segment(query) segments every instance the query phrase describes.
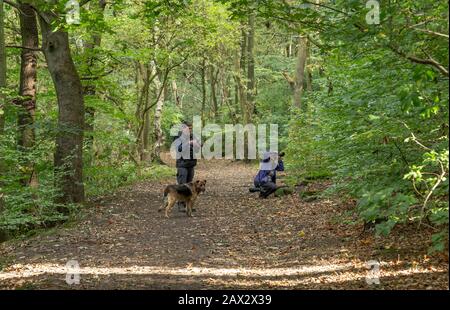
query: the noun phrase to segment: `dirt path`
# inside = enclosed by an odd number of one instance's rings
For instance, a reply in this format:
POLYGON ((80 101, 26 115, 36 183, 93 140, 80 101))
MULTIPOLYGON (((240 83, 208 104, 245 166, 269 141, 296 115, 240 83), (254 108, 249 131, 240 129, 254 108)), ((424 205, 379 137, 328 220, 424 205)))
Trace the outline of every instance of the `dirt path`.
POLYGON ((337 218, 349 207, 326 199, 308 203, 301 200, 298 195, 260 200, 257 195, 247 193, 255 172, 254 168, 243 164, 224 161, 200 162, 196 177, 208 179, 206 193, 199 198, 194 218, 187 218, 184 213, 174 212, 169 220, 156 211, 161 203, 161 191, 170 181, 156 183, 144 182, 125 188, 95 204, 81 222, 21 241, 12 241, 0 245, 0 255, 7 265, 0 274, 0 288, 79 289, 210 289, 233 288, 274 289, 285 288, 308 289, 392 289, 419 288, 448 289, 448 262, 423 255, 428 247, 429 232, 416 233, 414 228, 403 228, 402 233, 385 240, 375 238, 369 234, 359 238, 360 228, 335 224, 337 218), (66 262, 72 259, 77 260, 81 268, 80 284, 69 286, 66 282, 66 262), (368 285, 365 278, 367 274, 366 263, 370 260, 380 260, 380 285, 368 285), (406 233, 410 238, 401 238, 406 233))

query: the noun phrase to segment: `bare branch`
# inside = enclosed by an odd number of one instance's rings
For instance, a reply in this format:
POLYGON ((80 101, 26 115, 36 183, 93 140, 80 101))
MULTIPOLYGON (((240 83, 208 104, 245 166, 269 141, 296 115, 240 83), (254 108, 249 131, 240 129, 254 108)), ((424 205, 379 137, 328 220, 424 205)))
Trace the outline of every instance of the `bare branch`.
POLYGON ((447 39, 449 39, 449 35, 447 34, 437 32, 426 29, 416 28, 414 28, 412 29, 418 31, 433 35, 443 37, 447 39))

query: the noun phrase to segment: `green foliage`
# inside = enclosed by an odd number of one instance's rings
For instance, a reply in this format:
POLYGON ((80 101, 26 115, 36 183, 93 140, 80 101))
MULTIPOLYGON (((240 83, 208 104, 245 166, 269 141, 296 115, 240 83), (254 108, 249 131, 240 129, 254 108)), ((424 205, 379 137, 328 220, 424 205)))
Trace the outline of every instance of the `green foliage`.
POLYGON ((120 166, 101 166, 97 165, 85 169, 85 183, 88 190, 87 194, 90 196, 94 196, 111 193, 113 191, 117 188, 141 180, 157 180, 171 177, 173 178, 176 174, 175 169, 164 165, 156 165, 144 168, 141 170, 137 170, 134 164, 125 162, 120 166))
MULTIPOLYGON (((334 90, 329 95, 326 79, 315 80, 320 83, 322 91, 308 94, 306 98, 307 111, 294 111, 298 117, 291 119, 290 130, 289 158, 292 163, 290 168, 297 170, 300 178, 319 173, 332 174, 335 184, 332 190, 358 199, 357 212, 365 222, 383 221, 377 227, 376 233, 386 235, 399 223, 423 222, 427 217, 432 224, 441 229, 448 228, 448 81, 436 78, 437 72, 420 65, 402 64, 394 54, 378 50, 356 59, 348 51, 347 55, 337 50, 328 55, 327 70, 332 78, 334 90)), ((433 241, 442 243, 443 233, 433 237, 433 241)), ((442 246, 435 244, 437 250, 442 246)))

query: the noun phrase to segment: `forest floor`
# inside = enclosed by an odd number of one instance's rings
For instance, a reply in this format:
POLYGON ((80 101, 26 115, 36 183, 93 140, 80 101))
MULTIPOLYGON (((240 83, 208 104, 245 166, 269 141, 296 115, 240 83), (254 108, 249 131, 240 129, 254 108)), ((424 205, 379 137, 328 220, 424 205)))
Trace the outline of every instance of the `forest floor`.
MULTIPOLYGON (((397 228, 389 238, 377 238, 370 232, 362 233, 362 225, 339 224, 340 220, 345 219, 353 205, 339 201, 322 199, 306 202, 297 194, 263 200, 248 192, 256 167, 244 163, 225 161, 199 162, 195 177, 207 179, 207 191, 198 198, 193 219, 174 209, 169 220, 156 210, 162 203, 162 189, 174 180, 142 182, 124 188, 108 196, 96 199, 80 220, 25 239, 11 240, 0 245, 0 289, 270 289, 448 289, 448 256, 427 256, 431 231, 417 229, 417 225, 397 228), (80 283, 69 286, 66 282, 66 262, 77 259, 80 269, 80 283), (372 260, 379 261, 379 284, 367 285, 366 278, 369 274, 366 263, 372 260)), ((310 185, 317 190, 325 189, 329 184, 322 182, 310 185)))

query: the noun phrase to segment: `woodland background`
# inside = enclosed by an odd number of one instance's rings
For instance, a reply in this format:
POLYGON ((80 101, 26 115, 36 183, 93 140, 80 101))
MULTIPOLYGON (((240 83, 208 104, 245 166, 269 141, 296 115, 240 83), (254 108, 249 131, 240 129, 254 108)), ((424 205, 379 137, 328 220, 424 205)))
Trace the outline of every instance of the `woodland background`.
POLYGON ((55 226, 79 212, 87 198, 110 192, 120 186, 144 179, 172 175, 173 171, 161 163, 160 155, 170 143, 169 129, 175 123, 199 114, 204 121, 221 124, 278 123, 280 130, 280 148, 287 152, 288 182, 293 185, 309 180, 330 179, 334 185, 323 195, 337 195, 353 204, 357 219, 348 224, 375 223, 377 234, 388 234, 398 224, 413 223, 434 228, 432 251, 445 251, 448 240, 448 1, 380 0, 380 24, 367 24, 367 1, 346 0, 282 1, 260 0, 154 0, 80 1, 80 24, 67 24, 65 16, 67 1, 0 1, 0 240, 37 228, 55 226))

